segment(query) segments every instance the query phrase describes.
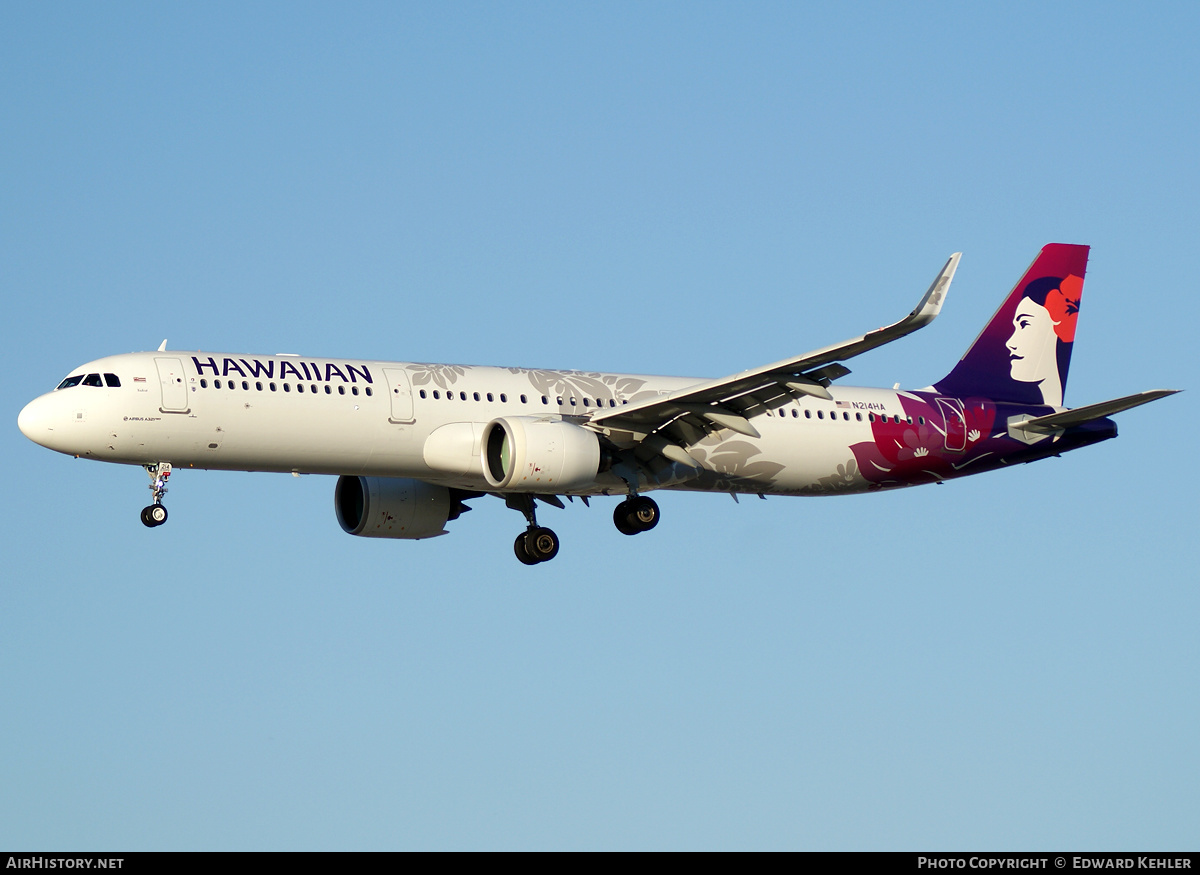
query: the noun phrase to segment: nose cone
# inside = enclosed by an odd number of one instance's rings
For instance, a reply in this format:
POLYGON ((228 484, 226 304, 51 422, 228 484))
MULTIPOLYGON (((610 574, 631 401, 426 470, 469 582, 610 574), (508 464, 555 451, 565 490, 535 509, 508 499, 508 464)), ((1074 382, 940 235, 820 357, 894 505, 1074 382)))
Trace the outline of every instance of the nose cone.
POLYGON ((48 446, 53 434, 53 424, 45 397, 41 397, 32 401, 23 408, 18 417, 18 426, 22 433, 31 440, 43 446, 48 446))

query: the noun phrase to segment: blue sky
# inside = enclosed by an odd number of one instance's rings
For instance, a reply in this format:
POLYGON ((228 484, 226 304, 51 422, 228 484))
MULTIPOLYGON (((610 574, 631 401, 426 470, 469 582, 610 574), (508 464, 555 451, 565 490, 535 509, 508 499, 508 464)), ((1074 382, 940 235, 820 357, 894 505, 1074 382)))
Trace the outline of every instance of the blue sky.
POLYGON ((0 847, 58 849, 775 848, 820 849, 1195 849, 1200 821, 1200 656, 1194 407, 1189 393, 1119 416, 1121 438, 1054 460, 943 485, 874 496, 759 501, 663 493, 661 526, 633 539, 612 528, 611 501, 542 512, 564 541, 555 562, 525 569, 510 552, 521 517, 486 498, 435 541, 380 543, 345 536, 333 517, 331 478, 184 471, 172 480, 168 526, 144 530, 145 474, 56 455, 25 440, 14 424, 20 407, 83 362, 110 353, 170 347, 718 376, 856 335, 906 314, 951 251, 965 253, 943 316, 927 330, 855 361, 847 384, 926 386, 946 373, 1044 242, 1093 245, 1067 404, 1089 403, 1148 388, 1195 388, 1199 12, 1193 4, 819 5, 781 4, 8 4, 0 37, 0 286, 5 304, 3 578, 0 609, 0 847))

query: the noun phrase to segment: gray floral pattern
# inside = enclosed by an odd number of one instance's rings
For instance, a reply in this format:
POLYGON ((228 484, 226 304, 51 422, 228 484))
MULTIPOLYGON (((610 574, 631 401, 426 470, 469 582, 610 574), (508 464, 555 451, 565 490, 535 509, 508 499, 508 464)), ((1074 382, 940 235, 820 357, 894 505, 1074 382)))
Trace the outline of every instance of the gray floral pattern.
POLYGON ((723 491, 761 492, 784 469, 784 465, 763 459, 755 461, 754 457, 762 454, 762 450, 752 442, 745 440, 734 440, 722 441, 710 438, 700 445, 690 448, 690 454, 706 468, 696 476, 694 483, 701 488, 723 491))
POLYGON ((458 378, 464 376, 469 368, 455 365, 424 363, 408 364, 407 369, 412 375, 413 385, 420 386, 432 384, 444 390, 456 382, 458 378))
POLYGON ((541 370, 537 369, 508 368, 509 373, 526 375, 536 393, 550 397, 566 397, 603 399, 632 400, 635 394, 647 381, 638 378, 593 372, 541 370))

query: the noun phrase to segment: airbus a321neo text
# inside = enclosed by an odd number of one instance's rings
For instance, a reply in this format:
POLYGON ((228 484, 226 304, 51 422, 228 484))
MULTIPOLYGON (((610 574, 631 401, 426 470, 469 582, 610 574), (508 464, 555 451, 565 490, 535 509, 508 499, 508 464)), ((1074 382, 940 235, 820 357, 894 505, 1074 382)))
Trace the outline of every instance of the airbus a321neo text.
POLYGON ((19 427, 33 442, 71 456, 143 466, 150 476, 153 501, 140 515, 148 528, 167 521, 163 496, 173 470, 192 468, 338 475, 334 497, 336 516, 345 532, 364 537, 419 539, 441 535, 472 498, 493 494, 524 515, 528 527, 515 539, 515 554, 526 565, 548 561, 560 550, 557 535, 537 522, 537 501, 563 507, 561 497, 621 496, 613 521, 624 534, 643 533, 659 523, 659 506, 645 493, 667 489, 766 495, 826 496, 925 484, 1032 461, 1116 437, 1111 415, 1172 393, 1160 389, 1074 409, 1062 406, 1089 252, 1085 245, 1048 244, 1043 249, 953 370, 930 388, 914 391, 841 386, 846 360, 928 325, 940 311, 961 254, 953 254, 908 317, 860 337, 720 379, 222 353, 159 351, 106 357, 78 367, 52 391, 30 402, 19 415, 19 427))

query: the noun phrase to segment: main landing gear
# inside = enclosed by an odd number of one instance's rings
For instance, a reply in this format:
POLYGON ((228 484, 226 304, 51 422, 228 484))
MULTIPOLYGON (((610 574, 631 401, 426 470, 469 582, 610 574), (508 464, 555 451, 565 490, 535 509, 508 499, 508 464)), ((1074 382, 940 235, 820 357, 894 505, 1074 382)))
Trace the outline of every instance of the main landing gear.
POLYGON ((557 555, 560 545, 558 537, 551 529, 539 526, 536 520, 535 498, 531 495, 525 494, 506 495, 506 504, 511 508, 521 511, 525 517, 528 524, 527 530, 518 535, 514 543, 514 551, 519 561, 526 565, 533 565, 548 561, 557 555))
POLYGON ((650 530, 656 526, 660 519, 660 511, 657 503, 648 497, 633 495, 618 505, 614 511, 614 524, 621 533, 627 535, 633 535, 650 530))
POLYGON ((517 557, 523 564, 532 565, 547 561, 555 557, 559 550, 559 541, 557 536, 550 528, 535 526, 531 526, 527 531, 518 535, 514 543, 514 551, 517 557))
POLYGON ((162 498, 168 490, 167 483, 171 474, 171 464, 166 462, 150 464, 144 466, 152 482, 149 487, 152 491, 154 503, 144 508, 141 512, 141 520, 144 525, 150 528, 156 527, 165 523, 168 517, 168 511, 162 503, 162 498))
MULTIPOLYGON (((515 538, 514 551, 519 561, 526 565, 533 565, 548 561, 557 555, 560 545, 558 537, 551 529, 538 525, 536 518, 536 497, 529 494, 510 494, 505 496, 507 506, 523 513, 529 527, 515 538)), ((657 503, 648 497, 632 494, 617 506, 614 512, 614 522, 618 530, 625 535, 633 535, 650 530, 658 524, 661 515, 657 503)), ((545 496, 541 500, 562 506, 556 496, 545 496)))

